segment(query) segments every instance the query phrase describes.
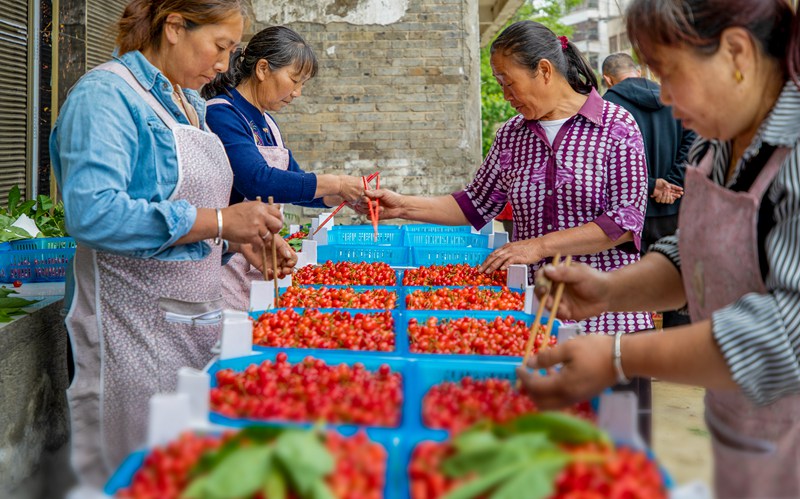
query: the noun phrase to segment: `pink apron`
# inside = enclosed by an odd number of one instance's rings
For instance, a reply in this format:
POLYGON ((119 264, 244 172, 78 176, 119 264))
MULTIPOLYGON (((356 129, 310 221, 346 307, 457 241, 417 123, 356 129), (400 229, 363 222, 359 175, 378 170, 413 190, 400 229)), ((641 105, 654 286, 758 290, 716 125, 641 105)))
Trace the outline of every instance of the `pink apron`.
MULTIPOLYGON (((255 280, 263 280, 262 272, 250 265, 242 255, 237 253, 230 260, 223 269, 223 295, 225 308, 240 310, 248 310, 251 284, 255 280)), ((277 125, 268 114, 264 113, 265 120, 276 142, 276 146, 269 146, 259 145, 260 140, 256 132, 252 131, 255 143, 262 157, 270 167, 286 171, 289 166, 289 150, 285 148, 283 140, 277 125)), ((225 104, 235 108, 228 100, 216 98, 206 102, 208 106, 225 104)), ((250 122, 243 114, 245 121, 250 122)))
MULTIPOLYGON (((760 271, 757 242, 757 220, 761 200, 777 174, 787 154, 788 149, 776 149, 748 192, 734 192, 713 182, 708 178, 712 167, 712 150, 708 153, 697 168, 686 168, 686 195, 682 201, 680 213, 680 251, 683 280, 692 321, 710 319, 713 312, 734 302, 747 293, 767 293, 760 271), (719 220, 728 220, 736 223, 720 224, 719 220)), ((714 458, 716 496, 721 499, 744 497, 751 498, 800 498, 800 395, 786 396, 767 406, 757 407, 739 391, 708 390, 705 399, 707 424, 711 433, 714 458)))
MULTIPOLYGON (((145 444, 149 397, 157 393, 174 391, 177 385, 177 370, 185 365, 201 369, 212 357, 210 350, 218 338, 222 305, 221 286, 221 247, 210 242, 212 250, 209 256, 199 261, 161 261, 153 259, 137 259, 96 250, 79 245, 74 263, 75 293, 66 321, 75 352, 76 376, 68 392, 72 425, 72 463, 83 484, 100 487, 128 453, 145 444)), ((223 145, 214 134, 178 122, 135 78, 122 64, 111 62, 96 68, 118 74, 148 103, 171 130, 175 139, 180 179, 169 200, 183 199, 195 206, 218 208, 227 206, 232 182, 232 173, 223 145)))

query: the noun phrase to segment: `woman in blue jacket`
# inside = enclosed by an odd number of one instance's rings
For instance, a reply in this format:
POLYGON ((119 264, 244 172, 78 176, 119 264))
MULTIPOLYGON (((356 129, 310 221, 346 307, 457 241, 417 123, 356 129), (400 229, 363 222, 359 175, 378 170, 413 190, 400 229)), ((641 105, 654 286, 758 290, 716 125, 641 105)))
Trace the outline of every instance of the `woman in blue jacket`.
MULTIPOLYGON (((360 177, 308 173, 301 169, 286 146, 276 123, 269 112, 277 112, 301 95, 304 84, 316 74, 318 67, 316 58, 310 46, 294 30, 281 26, 272 26, 255 34, 245 49, 234 54, 229 70, 204 87, 201 94, 208 100, 207 120, 210 127, 221 139, 227 152, 234 174, 234 186, 231 198, 232 203, 272 196, 277 203, 291 203, 305 206, 322 208, 358 200, 364 193, 363 182, 360 177)), ((243 310, 247 308, 251 281, 262 277, 244 258, 234 257, 226 268, 223 283, 227 307, 243 310)))

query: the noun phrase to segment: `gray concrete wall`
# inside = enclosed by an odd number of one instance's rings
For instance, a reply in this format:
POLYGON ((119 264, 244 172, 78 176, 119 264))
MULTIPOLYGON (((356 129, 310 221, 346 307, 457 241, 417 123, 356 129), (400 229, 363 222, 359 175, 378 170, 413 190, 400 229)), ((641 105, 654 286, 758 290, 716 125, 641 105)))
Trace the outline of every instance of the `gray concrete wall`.
POLYGON ((480 128, 480 64, 478 22, 478 0, 296 0, 291 3, 253 0, 254 22, 248 31, 255 32, 268 25, 284 24, 298 31, 313 47, 320 61, 320 72, 304 88, 303 97, 276 115, 287 142, 302 168, 310 171, 363 175, 380 169, 382 186, 404 193, 434 195, 446 194, 462 188, 471 178, 481 159, 480 128))
POLYGON ((66 390, 68 383, 66 356, 67 335, 62 316, 63 299, 40 310, 0 328, 0 497, 39 498, 59 498, 71 484, 67 455, 69 429, 66 390))

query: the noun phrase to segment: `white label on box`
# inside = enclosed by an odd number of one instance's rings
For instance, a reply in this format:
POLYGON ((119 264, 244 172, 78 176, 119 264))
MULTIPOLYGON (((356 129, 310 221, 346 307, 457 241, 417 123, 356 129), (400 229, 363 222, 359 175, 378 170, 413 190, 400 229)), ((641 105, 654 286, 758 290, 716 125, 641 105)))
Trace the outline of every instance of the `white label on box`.
POLYGON ((493 249, 497 249, 501 247, 509 242, 509 237, 507 232, 496 232, 489 235, 489 248, 493 249))
POLYGON ((223 326, 221 336, 221 340, 220 359, 223 360, 250 355, 252 352, 252 323, 245 312, 229 310, 225 310, 223 314, 223 326))
POLYGON ((149 420, 147 446, 151 447, 163 445, 176 438, 183 432, 191 428, 191 407, 189 395, 185 393, 173 393, 169 394, 157 394, 151 397, 149 404, 149 420))
POLYGON ((528 284, 528 266, 523 264, 513 264, 508 266, 507 277, 507 287, 511 289, 525 289, 528 284))
POLYGON ((531 315, 535 314, 537 310, 539 305, 539 301, 534 292, 534 286, 528 285, 523 286, 525 290, 524 301, 524 312, 531 315))
POLYGON ((614 441, 624 443, 636 449, 643 450, 645 445, 639 433, 637 412, 638 400, 635 393, 628 391, 622 392, 601 393, 597 421, 598 426, 606 430, 614 441))
POLYGON ((190 405, 190 419, 198 423, 204 423, 208 421, 209 405, 210 377, 208 373, 188 367, 179 368, 178 375, 178 393, 184 393, 189 397, 190 405))
POLYGON ((274 303, 275 291, 273 281, 256 280, 251 282, 250 301, 249 311, 255 311, 268 310, 274 308, 274 303))

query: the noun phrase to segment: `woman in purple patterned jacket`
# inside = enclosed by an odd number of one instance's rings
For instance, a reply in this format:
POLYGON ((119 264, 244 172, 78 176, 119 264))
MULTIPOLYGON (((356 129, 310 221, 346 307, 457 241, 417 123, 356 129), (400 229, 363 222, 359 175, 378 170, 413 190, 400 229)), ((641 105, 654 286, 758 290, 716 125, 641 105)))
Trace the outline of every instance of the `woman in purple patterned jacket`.
MULTIPOLYGON (((602 99, 596 90, 596 77, 574 44, 535 21, 523 21, 510 25, 492 44, 491 62, 494 75, 503 89, 505 99, 520 113, 500 127, 492 147, 472 182, 463 190, 446 196, 432 197, 405 196, 386 190, 368 191, 367 196, 380 200, 381 218, 401 218, 439 224, 483 226, 501 212, 508 200, 515 214, 512 242, 494 251, 480 267, 487 272, 507 268, 509 264, 528 264, 532 273, 559 252, 605 272, 638 261, 641 234, 647 200, 647 172, 642 137, 636 123, 626 110, 602 99)), ((602 314, 581 323, 588 332, 632 332, 653 327, 648 312, 602 314)))

